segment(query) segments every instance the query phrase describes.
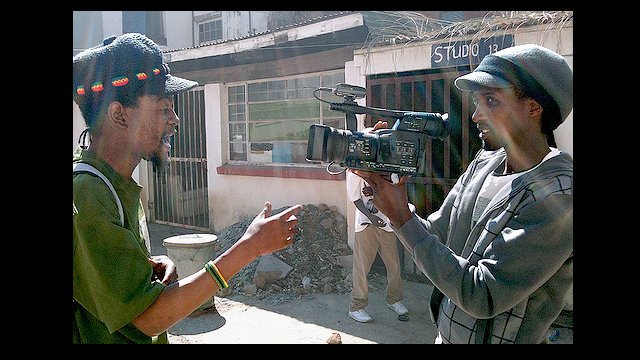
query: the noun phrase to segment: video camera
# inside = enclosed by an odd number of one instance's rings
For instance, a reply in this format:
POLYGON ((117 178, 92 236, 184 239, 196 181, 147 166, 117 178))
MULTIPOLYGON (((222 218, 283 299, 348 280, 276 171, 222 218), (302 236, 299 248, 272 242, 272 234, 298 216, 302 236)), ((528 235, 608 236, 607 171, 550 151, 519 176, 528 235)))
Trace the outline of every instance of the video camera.
MULTIPOLYGON (((380 109, 357 105, 354 100, 358 98, 363 98, 367 90, 355 85, 338 84, 335 89, 327 88, 319 88, 315 91, 332 91, 335 95, 344 97, 343 103, 330 103, 330 109, 345 112, 347 129, 337 129, 326 125, 316 124, 310 125, 306 159, 312 161, 329 162, 329 166, 335 163, 346 168, 393 173, 400 175, 424 174, 425 143, 428 137, 443 139, 448 135, 448 114, 380 109), (380 129, 372 133, 356 132, 355 114, 369 114, 398 119, 391 129, 380 129)), ((326 102, 316 96, 318 100, 326 102)))

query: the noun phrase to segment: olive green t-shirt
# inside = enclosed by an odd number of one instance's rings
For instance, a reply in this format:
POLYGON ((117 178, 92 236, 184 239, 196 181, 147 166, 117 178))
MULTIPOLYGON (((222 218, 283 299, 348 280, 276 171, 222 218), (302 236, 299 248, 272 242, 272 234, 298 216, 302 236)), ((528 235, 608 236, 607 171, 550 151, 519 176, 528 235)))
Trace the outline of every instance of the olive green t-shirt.
POLYGON ((152 267, 148 260, 150 255, 144 235, 146 231, 146 220, 140 197, 142 187, 131 178, 126 179, 116 173, 112 167, 91 152, 79 149, 74 155, 74 162, 81 161, 92 165, 107 177, 117 192, 122 204, 125 220, 124 227, 120 223, 120 218, 115 198, 105 183, 95 175, 83 173, 73 175, 73 297, 75 301, 73 313, 74 322, 73 343, 167 343, 166 332, 157 337, 149 337, 130 323, 154 302, 165 287, 159 280, 154 280, 152 267))

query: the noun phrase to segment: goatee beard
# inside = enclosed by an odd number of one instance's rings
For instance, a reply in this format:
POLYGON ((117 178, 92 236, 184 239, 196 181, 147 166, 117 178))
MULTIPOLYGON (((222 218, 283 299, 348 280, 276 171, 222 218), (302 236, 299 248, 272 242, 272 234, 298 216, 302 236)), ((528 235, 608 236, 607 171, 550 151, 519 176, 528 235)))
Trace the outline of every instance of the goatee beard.
POLYGON ((484 140, 482 140, 482 148, 483 150, 492 151, 496 150, 500 148, 500 146, 495 146, 495 144, 493 144, 484 140))
POLYGON ((168 161, 166 161, 162 159, 156 154, 154 154, 150 159, 154 173, 158 173, 162 174, 165 173, 168 168, 169 164, 168 161))

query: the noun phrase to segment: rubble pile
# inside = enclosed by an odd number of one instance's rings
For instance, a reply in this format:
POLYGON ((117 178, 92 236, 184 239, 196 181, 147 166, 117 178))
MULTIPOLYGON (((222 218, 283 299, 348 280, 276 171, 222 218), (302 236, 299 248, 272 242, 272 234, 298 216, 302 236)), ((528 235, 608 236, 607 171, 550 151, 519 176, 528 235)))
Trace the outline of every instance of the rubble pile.
MULTIPOLYGON (((345 268, 341 259, 347 258, 352 252, 347 243, 347 219, 335 209, 331 208, 325 204, 314 205, 306 204, 297 216, 299 221, 298 226, 302 231, 296 236, 292 245, 284 249, 275 252, 271 255, 292 268, 283 276, 258 276, 256 270, 260 259, 255 260, 243 268, 237 275, 230 279, 229 290, 217 295, 225 296, 232 292, 251 296, 255 295, 261 298, 274 294, 287 294, 297 296, 315 293, 347 293, 352 289, 351 268, 345 268)), ((236 242, 244 233, 253 219, 249 218, 238 222, 217 232, 218 240, 221 246, 220 252, 224 251, 236 242)), ((286 210, 289 206, 274 209, 272 213, 276 214, 286 210)))

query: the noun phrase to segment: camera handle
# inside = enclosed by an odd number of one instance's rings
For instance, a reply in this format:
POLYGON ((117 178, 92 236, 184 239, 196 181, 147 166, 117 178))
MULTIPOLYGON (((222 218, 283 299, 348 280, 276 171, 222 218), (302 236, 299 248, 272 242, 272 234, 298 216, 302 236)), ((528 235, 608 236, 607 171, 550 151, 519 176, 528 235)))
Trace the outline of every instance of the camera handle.
POLYGON ((344 103, 330 103, 330 109, 344 112, 348 114, 367 114, 376 115, 384 117, 390 117, 398 119, 402 118, 408 111, 403 111, 391 110, 361 106, 352 101, 350 102, 345 101, 344 103))
MULTIPOLYGON (((354 112, 347 111, 345 114, 345 128, 350 131, 355 132, 357 131, 357 122, 356 113, 354 112)), ((360 106, 351 99, 345 99, 345 101, 342 105, 346 104, 351 105, 360 106)))
POLYGON ((353 132, 357 132, 357 121, 356 114, 367 114, 376 115, 384 117, 389 117, 397 119, 401 119, 407 113, 404 111, 399 111, 376 108, 358 105, 354 100, 358 98, 363 98, 366 93, 366 89, 358 86, 343 84, 338 84, 336 88, 321 87, 316 89, 314 92, 314 97, 322 102, 329 103, 331 110, 340 111, 345 113, 345 129, 353 132), (329 91, 335 94, 335 95, 343 97, 344 102, 338 103, 329 102, 322 99, 315 94, 319 91, 329 91))
POLYGON ((366 114, 377 115, 383 117, 389 117, 399 119, 403 117, 407 112, 361 106, 356 103, 350 98, 345 98, 344 103, 330 103, 330 109, 333 110, 345 112, 346 129, 356 133, 357 129, 357 123, 356 114, 366 114))

